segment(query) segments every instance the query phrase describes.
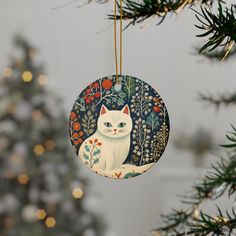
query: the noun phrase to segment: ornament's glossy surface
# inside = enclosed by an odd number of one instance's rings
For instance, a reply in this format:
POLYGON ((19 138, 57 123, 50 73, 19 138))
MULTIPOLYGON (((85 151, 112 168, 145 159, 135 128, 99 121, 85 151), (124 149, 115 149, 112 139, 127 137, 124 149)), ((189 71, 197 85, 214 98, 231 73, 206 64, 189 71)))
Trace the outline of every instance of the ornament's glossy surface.
POLYGON ((112 75, 97 80, 84 89, 75 101, 70 115, 69 130, 72 144, 80 160, 88 167, 95 172, 103 176, 113 178, 127 178, 136 176, 146 171, 158 161, 164 151, 168 141, 169 133, 169 117, 164 102, 156 91, 147 83, 135 77, 124 75, 119 77, 118 83, 116 83, 116 76, 112 75))

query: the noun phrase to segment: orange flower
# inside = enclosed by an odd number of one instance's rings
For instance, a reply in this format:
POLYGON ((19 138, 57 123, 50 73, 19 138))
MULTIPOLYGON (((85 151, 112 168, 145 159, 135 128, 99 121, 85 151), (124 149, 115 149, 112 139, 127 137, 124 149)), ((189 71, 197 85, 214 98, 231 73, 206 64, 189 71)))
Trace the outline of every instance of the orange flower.
POLYGON ((159 99, 155 97, 153 99, 154 102, 159 102, 159 99))
POLYGON ((75 122, 73 125, 73 129, 76 130, 80 130, 81 126, 78 122, 75 122))
POLYGON ((103 144, 100 142, 96 145, 101 146, 103 144))
POLYGON ((105 90, 106 89, 110 89, 112 86, 112 81, 108 79, 104 80, 103 79, 102 86, 105 90))
POLYGON ((77 133, 73 133, 72 137, 74 138, 78 138, 79 136, 79 134, 77 133))
POLYGON ((75 140, 73 141, 74 145, 78 145, 79 144, 78 140, 75 140))
POLYGON ((83 141, 80 137, 78 140, 78 143, 82 143, 83 141))
POLYGON ((94 141, 94 143, 97 143, 98 141, 97 137, 94 141))
POLYGON ((93 144, 93 142, 90 138, 89 143, 92 144, 93 144))
POLYGON ((155 112, 160 112, 160 110, 161 110, 159 106, 154 106, 153 109, 155 112))
POLYGON ((83 136, 84 134, 83 130, 82 132, 81 130, 79 133, 79 136, 83 136))
POLYGON ((72 120, 76 118, 76 113, 75 112, 71 112, 70 117, 72 120))

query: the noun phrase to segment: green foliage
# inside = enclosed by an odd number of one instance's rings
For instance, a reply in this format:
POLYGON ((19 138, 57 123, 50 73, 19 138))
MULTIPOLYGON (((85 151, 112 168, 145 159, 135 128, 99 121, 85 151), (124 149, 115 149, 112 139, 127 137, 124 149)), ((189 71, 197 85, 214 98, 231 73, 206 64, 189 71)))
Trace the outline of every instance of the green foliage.
POLYGON ((226 135, 227 139, 232 143, 221 146, 231 150, 231 152, 228 157, 222 158, 215 164, 211 166, 211 168, 202 180, 194 185, 192 189, 192 194, 182 196, 182 202, 187 206, 185 210, 177 210, 173 209, 168 215, 162 215, 162 218, 164 225, 154 230, 159 232, 163 235, 218 235, 234 235, 234 231, 236 227, 236 216, 234 208, 233 206, 230 214, 226 209, 225 213, 224 215, 218 206, 218 216, 212 216, 203 212, 200 208, 203 201, 219 199, 222 196, 227 193, 228 197, 235 197, 236 189, 236 128, 232 126, 233 131, 226 135), (196 209, 198 213, 196 215, 196 209))
POLYGON ((215 14, 206 8, 201 7, 201 13, 194 11, 196 12, 196 16, 199 21, 202 25, 196 25, 196 27, 207 32, 197 35, 197 37, 205 37, 209 36, 207 43, 203 45, 199 51, 200 54, 206 50, 210 52, 219 47, 223 47, 221 59, 225 59, 232 50, 236 41, 236 20, 235 16, 236 5, 231 5, 230 9, 228 8, 223 9, 222 5, 219 1, 218 14, 215 14))
MULTIPOLYGON (((198 37, 209 37, 206 43, 200 48, 199 52, 206 56, 210 59, 218 58, 220 55, 220 59, 223 60, 227 58, 231 53, 235 51, 236 31, 236 21, 235 14, 236 6, 235 4, 231 4, 230 8, 226 7, 223 7, 224 1, 218 0, 176 0, 143 0, 139 1, 131 0, 124 0, 122 6, 122 15, 124 20, 131 21, 127 24, 126 28, 133 25, 143 22, 156 16, 159 20, 157 25, 161 24, 165 19, 168 14, 181 12, 186 6, 192 7, 197 4, 201 6, 201 13, 193 9, 196 13, 196 16, 201 25, 194 25, 205 32, 196 36, 198 37), (214 2, 218 2, 219 6, 216 15, 211 11, 214 2), (218 51, 215 49, 221 49, 220 53, 210 53, 213 51, 218 51)), ((119 13, 121 13, 121 7, 117 1, 119 13)), ((111 19, 114 19, 114 14, 107 16, 111 19)), ((121 15, 119 14, 116 18, 121 19, 121 15)))
POLYGON ((81 124, 85 133, 87 136, 87 137, 94 133, 95 132, 96 120, 94 117, 94 116, 91 110, 88 110, 87 115, 86 113, 82 119, 82 123, 81 124))
POLYGON ((160 123, 159 117, 154 113, 156 112, 151 112, 149 116, 147 118, 146 124, 150 126, 152 131, 161 124, 160 123))
MULTIPOLYGON (((207 4, 211 5, 212 4, 214 0, 203 0, 199 1, 195 0, 176 0, 142 0, 138 2, 137 1, 129 0, 124 0, 122 5, 122 11, 123 19, 127 20, 131 20, 128 26, 132 24, 134 25, 137 23, 143 22, 144 21, 151 17, 156 16, 160 19, 158 23, 159 25, 163 22, 166 17, 168 13, 173 13, 183 8, 188 5, 191 6, 195 3, 197 2, 203 4, 207 4)), ((114 15, 109 15, 109 19, 114 19, 114 15)), ((117 4, 120 12, 121 8, 118 2, 117 4)), ((117 19, 120 19, 121 15, 117 15, 117 19)))
POLYGON ((94 152, 94 156, 101 154, 101 150, 100 149, 96 149, 94 152))
POLYGON ((199 94, 200 101, 201 100, 202 100, 208 103, 213 105, 217 108, 218 108, 222 105, 228 106, 231 105, 235 105, 236 103, 236 92, 234 92, 230 94, 225 94, 219 95, 216 97, 215 97, 210 94, 199 94))
POLYGON ((131 96, 134 95, 136 90, 135 91, 136 87, 136 83, 134 78, 129 76, 125 76, 123 82, 123 88, 124 92, 128 95, 128 100, 130 100, 131 96))
POLYGON ((76 163, 77 161, 73 154, 72 149, 67 140, 68 133, 67 126, 68 122, 61 104, 61 99, 53 93, 48 91, 47 86, 40 84, 38 79, 40 75, 45 75, 42 65, 38 63, 36 56, 36 49, 26 40, 19 36, 14 40, 17 47, 17 57, 12 56, 11 62, 7 69, 8 73, 2 73, 0 80, 0 99, 1 103, 0 110, 0 184, 0 235, 3 236, 79 236, 86 234, 87 228, 97 236, 104 236, 103 225, 100 220, 94 213, 87 211, 84 205, 84 197, 80 199, 73 198, 72 193, 73 189, 77 187, 82 188, 84 192, 88 193, 87 180, 81 174, 76 163), (50 229, 46 226, 45 221, 49 217, 54 217, 56 221, 56 226, 50 229), (45 218, 40 220, 36 219, 36 214, 39 209, 44 209, 47 215, 45 218), (25 71, 32 75, 32 79, 26 82, 21 78, 25 71), (27 182, 21 183, 19 178, 23 173, 27 178, 27 182), (84 221, 83 218, 90 219, 84 221))
POLYGON ((90 147, 87 145, 85 145, 85 150, 86 152, 90 152, 90 147))

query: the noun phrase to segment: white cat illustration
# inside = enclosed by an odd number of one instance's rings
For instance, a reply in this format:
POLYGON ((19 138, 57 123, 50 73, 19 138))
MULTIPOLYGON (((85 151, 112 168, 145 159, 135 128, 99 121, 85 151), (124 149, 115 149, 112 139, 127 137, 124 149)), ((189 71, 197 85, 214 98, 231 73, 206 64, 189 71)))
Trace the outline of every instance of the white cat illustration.
POLYGON ((105 105, 102 105, 97 123, 97 131, 83 142, 79 150, 79 156, 81 160, 84 160, 84 157, 86 157, 91 167, 95 166, 96 169, 107 170, 111 170, 121 168, 123 163, 126 159, 128 155, 130 148, 130 135, 133 125, 132 119, 131 119, 129 106, 125 105, 122 110, 108 110, 105 105), (96 158, 92 157, 91 152, 96 153, 96 158))

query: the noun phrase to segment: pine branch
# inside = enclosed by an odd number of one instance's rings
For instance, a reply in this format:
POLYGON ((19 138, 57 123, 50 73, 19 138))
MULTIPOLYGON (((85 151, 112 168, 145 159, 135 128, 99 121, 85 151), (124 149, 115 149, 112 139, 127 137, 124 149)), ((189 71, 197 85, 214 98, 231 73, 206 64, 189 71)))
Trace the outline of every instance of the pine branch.
MULTIPOLYGON (((204 59, 208 59, 210 62, 214 62, 214 61, 218 63, 219 61, 220 59, 221 61, 222 55, 222 51, 218 49, 216 49, 210 52, 206 51, 203 51, 200 55, 199 52, 200 48, 198 47, 194 47, 194 52, 192 53, 194 56, 199 55, 203 57, 204 59)), ((236 49, 235 46, 233 50, 232 48, 232 50, 225 59, 224 61, 226 61, 234 57, 235 57, 236 53, 236 49)))
POLYGON ((191 229, 190 231, 185 232, 185 234, 190 235, 190 234, 206 236, 204 235, 231 235, 231 234, 236 227, 236 214, 234 210, 234 208, 232 208, 232 212, 230 215, 228 211, 226 211, 226 215, 223 215, 222 212, 218 206, 218 216, 214 217, 202 212, 201 210, 200 214, 200 218, 196 220, 191 224, 188 226, 192 228, 191 229))
POLYGON ((164 226, 158 228, 153 230, 161 235, 176 235, 180 236, 185 235, 231 235, 236 226, 236 213, 232 207, 232 214, 227 211, 224 216, 218 206, 218 215, 214 217, 200 211, 198 209, 203 201, 217 199, 221 197, 228 189, 228 197, 235 195, 236 189, 236 128, 232 125, 232 131, 228 134, 226 136, 230 143, 225 145, 220 145, 223 147, 232 149, 232 155, 228 158, 223 158, 214 165, 211 166, 211 170, 207 173, 201 182, 194 185, 192 189, 192 195, 188 196, 183 196, 183 203, 187 205, 187 210, 177 210, 173 209, 168 215, 161 215, 164 226))
MULTIPOLYGON (((156 16, 160 19, 158 23, 159 24, 161 24, 164 20, 168 13, 175 13, 180 10, 182 10, 187 6, 191 7, 192 5, 196 3, 201 4, 206 4, 211 6, 213 4, 214 0, 163 0, 142 0, 138 2, 137 1, 129 0, 124 0, 123 2, 122 11, 123 19, 127 20, 131 20, 127 27, 132 24, 134 25, 137 23, 143 22, 144 21, 151 17, 156 16)), ((114 19, 114 15, 108 15, 109 19, 114 19)), ((118 2, 117 4, 119 9, 119 12, 121 12, 121 7, 118 2)), ((120 19, 120 15, 118 15, 116 19, 120 19)))
POLYGON ((208 104, 212 104, 213 105, 217 108, 219 108, 220 105, 236 105, 236 92, 233 93, 228 95, 224 95, 224 94, 217 96, 219 97, 214 97, 211 95, 201 94, 199 95, 201 100, 202 100, 208 103, 208 104))
POLYGON ((227 210, 224 215, 218 206, 217 208, 219 210, 217 215, 213 217, 201 211, 196 215, 195 211, 178 211, 174 210, 171 214, 162 216, 163 222, 168 224, 166 226, 155 229, 154 232, 161 232, 161 235, 165 235, 168 236, 172 235, 178 236, 195 235, 199 235, 203 236, 208 235, 226 235, 230 235, 236 227, 236 213, 233 207, 230 214, 227 210))
POLYGON ((218 13, 216 14, 212 13, 210 9, 205 8, 201 7, 201 13, 195 10, 197 19, 201 22, 201 25, 194 25, 199 29, 207 32, 197 35, 197 37, 204 37, 209 36, 208 41, 203 45, 199 51, 200 54, 205 51, 210 52, 218 48, 223 48, 221 51, 221 60, 223 60, 233 51, 235 47, 236 37, 236 5, 232 4, 230 8, 223 9, 222 5, 219 1, 218 13))

